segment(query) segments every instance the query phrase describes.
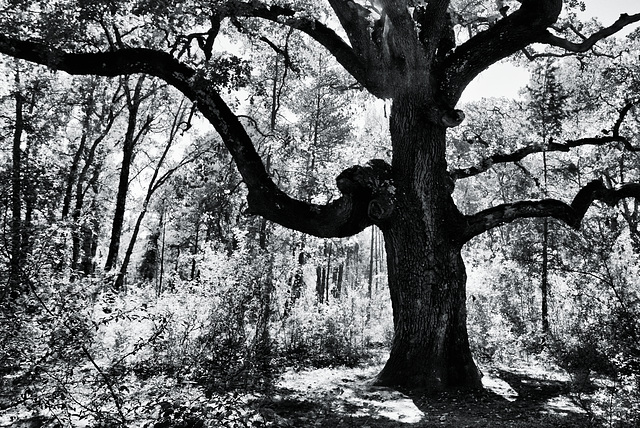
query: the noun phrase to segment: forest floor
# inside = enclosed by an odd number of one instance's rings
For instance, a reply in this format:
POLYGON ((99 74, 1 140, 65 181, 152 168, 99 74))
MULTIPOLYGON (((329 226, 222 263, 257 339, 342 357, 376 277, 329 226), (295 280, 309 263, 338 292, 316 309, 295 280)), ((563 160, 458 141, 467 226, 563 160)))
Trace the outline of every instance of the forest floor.
MULTIPOLYGON (((236 424, 230 422, 223 426, 234 427, 312 428, 317 427, 342 428, 350 427, 367 428, 476 428, 584 428, 598 426, 590 423, 586 413, 576 404, 571 381, 567 374, 548 366, 525 361, 516 367, 495 366, 483 367, 485 391, 474 394, 451 394, 425 395, 372 386, 371 381, 382 367, 387 355, 380 353, 369 361, 357 367, 307 368, 298 370, 288 369, 278 376, 268 393, 237 394, 240 413, 252 422, 236 424)), ((27 408, 19 408, 0 413, 0 427, 56 427, 49 414, 32 417, 27 408)), ((156 417, 151 420, 146 416, 136 420, 132 427, 181 427, 216 426, 214 421, 205 418, 206 424, 175 424, 171 418, 166 420, 156 417)), ((174 397, 181 397, 171 408, 180 409, 180 402, 204 405, 207 401, 195 387, 193 398, 177 386, 174 397)), ((168 396, 162 399, 166 404, 172 401, 168 396)), ((90 400, 91 395, 88 391, 85 399, 90 400)))
POLYGON ((371 386, 371 380, 381 368, 381 361, 375 361, 369 365, 356 368, 327 368, 285 372, 281 377, 272 396, 259 404, 260 412, 267 421, 278 427, 359 427, 363 428, 402 427, 439 427, 462 428, 469 427, 504 428, 586 427, 591 426, 586 415, 572 400, 570 381, 566 375, 530 365, 517 368, 498 368, 486 369, 483 380, 486 391, 473 395, 444 394, 428 396, 401 392, 387 388, 371 386))

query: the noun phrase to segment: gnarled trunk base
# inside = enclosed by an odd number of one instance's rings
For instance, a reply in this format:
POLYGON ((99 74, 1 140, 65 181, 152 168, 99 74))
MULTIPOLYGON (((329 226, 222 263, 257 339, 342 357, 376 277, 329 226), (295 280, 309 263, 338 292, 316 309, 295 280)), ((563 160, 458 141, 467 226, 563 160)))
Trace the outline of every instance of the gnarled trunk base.
POLYGON ((389 359, 376 380, 376 384, 390 386, 432 391, 482 389, 481 376, 474 362, 470 351, 466 323, 466 296, 465 289, 466 275, 459 249, 430 245, 426 242, 416 243, 417 235, 413 233, 413 239, 396 239, 392 236, 386 241, 389 260, 389 283, 393 307, 395 334, 389 359))

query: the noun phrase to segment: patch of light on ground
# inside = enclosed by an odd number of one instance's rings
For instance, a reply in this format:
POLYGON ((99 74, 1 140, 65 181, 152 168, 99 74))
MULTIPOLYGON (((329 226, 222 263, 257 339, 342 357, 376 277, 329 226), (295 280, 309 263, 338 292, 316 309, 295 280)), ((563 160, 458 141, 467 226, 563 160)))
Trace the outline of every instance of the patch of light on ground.
POLYGON ((338 413, 354 416, 367 416, 373 418, 384 418, 398 422, 407 423, 416 423, 421 421, 424 415, 409 397, 397 391, 387 388, 371 386, 370 380, 381 370, 379 366, 349 369, 341 368, 337 369, 329 368, 285 373, 277 386, 296 391, 301 398, 321 400, 322 396, 331 395, 333 410, 338 413))
POLYGON ((485 389, 486 389, 505 398, 506 400, 510 401, 514 401, 518 398, 518 394, 508 383, 501 379, 486 375, 482 379, 482 383, 485 389))
POLYGON ((365 416, 374 417, 378 415, 394 421, 406 423, 415 423, 420 422, 424 415, 409 397, 399 392, 387 388, 371 387, 365 385, 354 383, 345 386, 340 397, 346 404, 359 406, 360 408, 354 416, 365 416))
POLYGON ((572 414, 577 413, 584 413, 584 410, 577 406, 570 397, 564 396, 558 396, 550 399, 546 402, 544 406, 548 413, 572 414))

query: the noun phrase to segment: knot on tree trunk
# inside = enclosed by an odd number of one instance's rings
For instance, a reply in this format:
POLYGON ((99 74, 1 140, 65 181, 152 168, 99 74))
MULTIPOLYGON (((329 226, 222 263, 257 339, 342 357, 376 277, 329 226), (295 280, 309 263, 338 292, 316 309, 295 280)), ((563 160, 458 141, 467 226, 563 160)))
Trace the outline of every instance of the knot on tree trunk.
POLYGON ((462 123, 465 119, 465 115, 462 110, 454 109, 447 110, 442 116, 441 119, 442 124, 447 127, 456 127, 462 123))
POLYGON ((390 217, 393 212, 395 204, 395 200, 394 195, 395 189, 393 185, 391 167, 386 161, 378 159, 373 159, 363 166, 355 166, 345 169, 336 179, 336 184, 341 193, 348 195, 355 199, 363 200, 367 205, 367 213, 370 219, 377 223, 390 217))

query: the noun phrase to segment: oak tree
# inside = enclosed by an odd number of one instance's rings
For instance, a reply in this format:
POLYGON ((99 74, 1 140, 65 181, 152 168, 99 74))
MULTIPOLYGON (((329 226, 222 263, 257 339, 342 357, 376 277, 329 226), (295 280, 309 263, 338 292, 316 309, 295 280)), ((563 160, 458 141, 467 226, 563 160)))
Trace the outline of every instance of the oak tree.
POLYGON ((389 359, 376 383, 434 390, 453 388, 481 388, 480 375, 469 349, 466 321, 465 269, 460 248, 473 237, 519 218, 552 217, 577 229, 589 207, 597 200, 614 205, 624 198, 640 196, 640 184, 622 183, 612 189, 600 181, 592 181, 579 190, 571 202, 548 199, 503 203, 475 213, 463 214, 451 198, 457 180, 483 173, 496 163, 513 162, 540 151, 566 150, 589 141, 531 143, 513 152, 496 153, 467 168, 453 169, 447 166, 447 130, 464 122, 464 112, 455 108, 464 90, 476 76, 493 64, 524 50, 533 59, 532 45, 553 47, 560 54, 588 51, 599 41, 640 19, 640 15, 621 15, 616 22, 591 34, 582 34, 571 22, 557 25, 563 6, 575 6, 575 0, 509 0, 499 7, 492 1, 477 3, 471 18, 455 12, 462 0, 377 0, 373 1, 329 0, 326 8, 316 2, 241 0, 155 2, 145 0, 95 1, 59 1, 49 2, 12 1, 10 10, 4 9, 0 23, 0 52, 69 73, 119 76, 143 73, 163 80, 195 103, 203 116, 215 127, 235 162, 247 189, 248 211, 291 229, 321 237, 348 237, 375 223, 383 233, 387 257, 388 281, 393 308, 395 333, 389 359), (228 103, 217 82, 228 76, 232 59, 215 54, 230 33, 258 39, 264 25, 294 29, 307 35, 332 55, 360 87, 376 97, 390 101, 391 164, 378 160, 344 170, 335 180, 341 196, 323 205, 292 198, 277 186, 253 142, 249 131, 228 103))

